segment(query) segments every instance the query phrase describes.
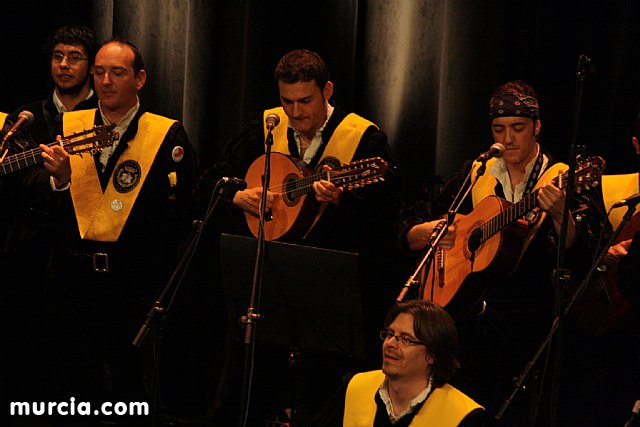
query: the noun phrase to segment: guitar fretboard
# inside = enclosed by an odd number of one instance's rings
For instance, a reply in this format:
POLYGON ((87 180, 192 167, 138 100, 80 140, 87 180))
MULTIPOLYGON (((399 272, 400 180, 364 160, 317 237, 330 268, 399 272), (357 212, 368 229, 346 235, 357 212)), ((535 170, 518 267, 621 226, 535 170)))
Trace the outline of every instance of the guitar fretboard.
MULTIPOLYGON (((43 159, 41 155, 42 150, 39 147, 34 149, 28 150, 17 154, 6 157, 4 161, 0 165, 0 176, 5 175, 36 164, 43 162, 43 159)), ((59 143, 52 143, 47 146, 52 146, 59 143)))
MULTIPOLYGON (((535 190, 535 191, 526 195, 518 202, 510 206, 503 211, 486 222, 480 227, 482 233, 481 240, 478 244, 482 243, 514 222, 523 217, 528 213, 538 207, 537 195, 539 190, 535 190)), ((553 184, 557 186, 565 180, 567 174, 563 173, 560 177, 557 177, 552 180, 553 184)))
POLYGON ((371 166, 365 163, 348 165, 346 168, 329 171, 324 171, 301 178, 289 181, 285 185, 285 192, 293 199, 313 192, 313 183, 322 180, 327 180, 339 187, 353 183, 359 183, 362 185, 368 184, 367 180, 371 177, 376 178, 371 166))

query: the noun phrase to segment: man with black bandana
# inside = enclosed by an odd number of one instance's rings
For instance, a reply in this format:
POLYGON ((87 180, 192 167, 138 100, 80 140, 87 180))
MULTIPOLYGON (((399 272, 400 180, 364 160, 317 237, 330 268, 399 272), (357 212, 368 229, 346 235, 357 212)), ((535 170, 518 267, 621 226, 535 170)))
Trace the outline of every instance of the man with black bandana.
MULTIPOLYGON (((487 408, 488 413, 495 413, 513 388, 512 380, 521 370, 532 356, 551 326, 554 293, 550 275, 555 265, 557 249, 555 244, 562 224, 565 193, 550 181, 561 171, 567 172, 568 166, 556 163, 548 152, 538 143, 541 127, 538 98, 533 88, 522 81, 512 81, 501 86, 491 95, 489 112, 494 142, 504 145, 503 157, 487 160, 486 173, 480 177, 459 211, 460 214, 469 214, 486 197, 494 195, 514 203, 537 189, 537 202, 546 218, 532 217, 529 228, 536 231, 518 264, 518 253, 514 258, 517 268, 506 281, 482 272, 469 274, 457 293, 463 293, 471 289, 488 289, 484 295, 484 310, 479 305, 470 316, 459 317, 460 313, 452 313, 458 320, 458 327, 461 337, 461 369, 451 382, 487 408)), ((468 162, 460 173, 451 178, 426 210, 418 205, 405 217, 405 226, 401 234, 401 240, 405 248, 415 251, 425 248, 441 216, 446 213, 471 167, 475 178, 480 162, 468 162)), ((522 391, 504 416, 505 425, 525 425, 530 413, 523 405, 526 401, 522 391)), ((456 222, 453 222, 440 245, 445 253, 456 245, 456 222)), ((580 234, 571 214, 568 220, 566 247, 574 246, 580 234)))

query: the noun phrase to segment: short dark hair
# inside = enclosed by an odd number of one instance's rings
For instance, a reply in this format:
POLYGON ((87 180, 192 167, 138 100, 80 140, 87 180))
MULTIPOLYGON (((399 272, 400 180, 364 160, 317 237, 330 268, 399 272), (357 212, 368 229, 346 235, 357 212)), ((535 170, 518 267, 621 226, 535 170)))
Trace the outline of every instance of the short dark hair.
POLYGON ((291 83, 304 82, 315 80, 320 89, 324 89, 325 85, 329 80, 329 70, 324 60, 316 53, 312 51, 304 49, 298 49, 285 54, 279 61, 275 70, 275 76, 276 82, 280 81, 291 84, 291 83))
POLYGON ((144 63, 142 55, 138 47, 132 42, 126 39, 118 37, 112 37, 105 42, 99 47, 101 48, 109 44, 114 43, 123 45, 127 46, 132 50, 134 54, 134 58, 132 66, 136 75, 139 75, 140 70, 144 69, 144 63))
POLYGON ((51 56, 54 48, 57 44, 74 45, 82 46, 87 54, 89 65, 93 64, 97 50, 99 45, 95 33, 90 28, 83 26, 68 25, 57 29, 53 35, 47 39, 46 46, 46 55, 51 56))
POLYGON ((496 96, 507 93, 513 93, 530 96, 539 99, 539 98, 534 88, 529 84, 523 80, 514 80, 503 84, 498 87, 494 92, 492 96, 496 96))
POLYGON ((458 334, 452 317, 441 307, 429 301, 419 300, 408 300, 410 301, 395 304, 388 313, 385 320, 385 329, 391 324, 399 314, 404 313, 413 315, 413 325, 416 338, 426 345, 427 351, 434 359, 432 376, 433 375, 434 386, 439 387, 446 383, 460 366, 455 354, 458 344, 458 334))

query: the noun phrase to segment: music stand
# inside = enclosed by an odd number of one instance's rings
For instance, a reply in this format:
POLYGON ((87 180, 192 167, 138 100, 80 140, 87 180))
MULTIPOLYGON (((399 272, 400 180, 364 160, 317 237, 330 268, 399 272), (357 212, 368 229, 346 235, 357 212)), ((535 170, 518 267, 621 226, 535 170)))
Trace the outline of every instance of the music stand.
MULTIPOLYGON (((336 353, 358 359, 364 359, 364 340, 360 289, 358 285, 358 254, 272 241, 266 241, 265 245, 262 295, 260 299, 260 311, 262 318, 257 329, 256 340, 281 345, 336 353)), ((256 239, 228 234, 222 234, 220 241, 222 276, 231 315, 241 315, 248 301, 252 277, 250 268, 255 258, 256 239)))

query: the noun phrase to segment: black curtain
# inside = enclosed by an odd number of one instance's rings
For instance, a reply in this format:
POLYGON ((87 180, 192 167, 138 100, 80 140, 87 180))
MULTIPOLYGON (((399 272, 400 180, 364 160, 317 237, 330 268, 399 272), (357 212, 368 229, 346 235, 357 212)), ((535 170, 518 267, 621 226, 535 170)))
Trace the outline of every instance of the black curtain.
POLYGON ((596 73, 587 77, 578 140, 591 153, 606 155, 610 174, 630 171, 630 134, 640 95, 638 72, 640 4, 632 0, 551 2, 524 0, 511 1, 365 0, 339 1, 268 0, 220 1, 192 0, 121 0, 65 1, 37 1, 5 4, 1 33, 0 111, 11 112, 21 104, 44 97, 53 87, 48 74, 48 59, 41 49, 45 36, 61 25, 75 23, 93 26, 102 40, 113 35, 129 38, 141 47, 150 79, 141 96, 152 110, 184 121, 205 167, 217 160, 223 144, 243 127, 249 117, 265 107, 278 104, 273 70, 280 55, 301 46, 320 52, 330 65, 339 103, 374 120, 388 132, 404 172, 407 201, 415 199, 426 179, 436 175, 449 176, 465 158, 471 157, 491 145, 486 103, 494 87, 517 77, 535 85, 541 98, 544 143, 558 158, 565 159, 572 136, 576 88, 575 70, 580 53, 591 57, 596 73))

